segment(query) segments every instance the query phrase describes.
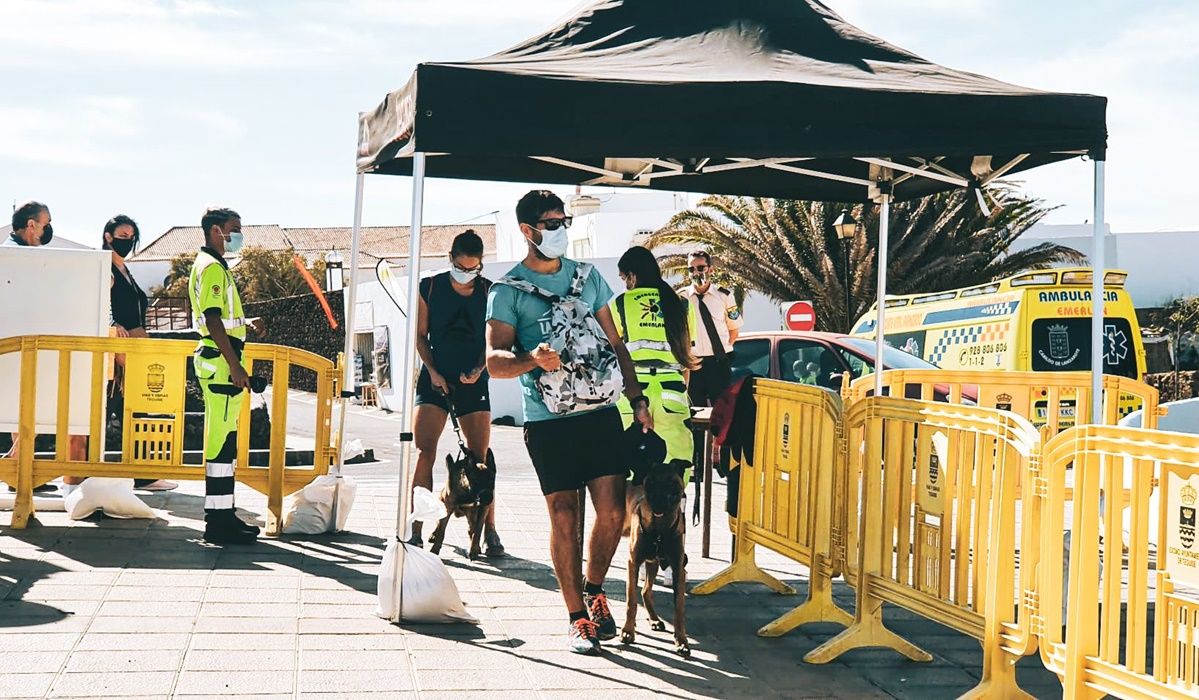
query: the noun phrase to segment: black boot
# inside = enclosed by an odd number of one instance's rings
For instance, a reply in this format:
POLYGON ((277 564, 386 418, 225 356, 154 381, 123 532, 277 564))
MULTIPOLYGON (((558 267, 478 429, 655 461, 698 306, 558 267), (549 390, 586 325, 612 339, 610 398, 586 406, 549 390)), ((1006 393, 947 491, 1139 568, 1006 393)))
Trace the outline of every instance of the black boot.
POLYGON ((242 531, 257 537, 261 534, 261 529, 257 526, 247 522, 236 516, 235 511, 231 511, 233 515, 232 519, 234 526, 242 531))
POLYGON ((258 528, 247 525, 236 517, 233 510, 220 510, 208 512, 205 517, 206 525, 203 539, 210 544, 252 544, 256 542, 258 532, 258 528))

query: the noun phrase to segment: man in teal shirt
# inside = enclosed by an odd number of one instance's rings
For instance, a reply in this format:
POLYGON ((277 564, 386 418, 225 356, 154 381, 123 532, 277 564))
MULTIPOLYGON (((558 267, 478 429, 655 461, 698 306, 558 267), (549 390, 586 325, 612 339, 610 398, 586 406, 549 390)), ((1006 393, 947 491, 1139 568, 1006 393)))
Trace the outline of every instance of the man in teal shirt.
MULTIPOLYGON (((600 640, 615 638, 617 629, 601 586, 621 537, 625 518, 625 481, 628 467, 620 458, 624 424, 614 402, 601 408, 576 410, 563 414, 551 412, 543 402, 535 381, 542 373, 559 370, 562 359, 549 345, 551 306, 545 299, 498 282, 491 287, 487 309, 487 369, 493 378, 519 377, 523 392, 525 441, 547 503, 551 521, 551 554, 570 620, 568 645, 575 653, 598 654, 600 640), (597 512, 590 539, 586 580, 581 582, 581 554, 576 534, 580 505, 577 492, 586 485, 597 512)), ((562 257, 567 248, 569 222, 562 200, 547 190, 532 190, 516 204, 517 219, 528 246, 528 255, 507 274, 559 296, 566 295, 580 263, 562 257)), ((614 325, 608 305, 614 293, 593 267, 583 285, 580 296, 587 304, 615 353, 622 376, 635 377, 632 361, 614 325)), ((647 430, 653 428, 647 401, 636 381, 623 385, 639 423, 647 430)))

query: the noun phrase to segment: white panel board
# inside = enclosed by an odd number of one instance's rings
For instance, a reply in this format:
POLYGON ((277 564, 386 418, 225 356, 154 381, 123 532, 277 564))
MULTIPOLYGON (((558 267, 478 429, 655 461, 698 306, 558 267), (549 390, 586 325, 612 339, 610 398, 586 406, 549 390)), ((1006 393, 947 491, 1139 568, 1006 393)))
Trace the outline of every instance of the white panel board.
MULTIPOLYGON (((27 335, 69 335, 103 337, 108 335, 110 299, 111 254, 107 251, 51 249, 2 246, 0 250, 0 338, 27 335)), ((69 422, 71 435, 88 434, 90 411, 91 354, 73 353, 71 364, 71 388, 69 422)), ((38 433, 55 432, 58 364, 58 352, 39 352, 38 359, 36 416, 38 433)), ((20 354, 0 355, 0 430, 16 432, 19 415, 20 354)))

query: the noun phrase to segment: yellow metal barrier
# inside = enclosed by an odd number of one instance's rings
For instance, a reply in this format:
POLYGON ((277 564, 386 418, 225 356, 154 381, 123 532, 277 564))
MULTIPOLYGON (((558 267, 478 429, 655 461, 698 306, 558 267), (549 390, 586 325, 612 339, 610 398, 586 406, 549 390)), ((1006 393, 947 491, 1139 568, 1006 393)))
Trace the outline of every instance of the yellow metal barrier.
POLYGON ((752 386, 757 405, 754 463, 741 463, 735 550, 732 565, 691 589, 694 595, 707 595, 733 582, 759 582, 779 593, 793 594, 793 589, 757 567, 754 550, 760 545, 807 566, 810 572, 807 601, 759 630, 762 636, 778 636, 809 622, 837 622, 847 626, 853 618, 832 601, 832 579, 839 574, 842 555, 833 545, 840 540, 837 523, 840 487, 834 483, 844 453, 839 429, 841 413, 840 399, 834 394, 818 388, 785 382, 759 379, 752 386))
MULTIPOLYGON (((896 387, 904 387, 902 396, 928 401, 945 401, 956 404, 973 402, 979 406, 1010 411, 1025 418, 1042 430, 1042 437, 1047 438, 1077 423, 1079 415, 1086 421, 1090 413, 1091 376, 1090 372, 1030 372, 919 370, 887 370, 883 376, 883 385, 890 396, 901 396, 896 387)), ((1105 398, 1102 420, 1097 422, 1107 425, 1116 425, 1121 417, 1138 408, 1144 408, 1143 428, 1156 429, 1158 417, 1163 414, 1156 389, 1142 382, 1114 375, 1105 375, 1103 383, 1105 398)), ((873 393, 874 377, 868 374, 853 381, 845 394, 848 405, 873 393)))
MULTIPOLYGON (((858 559, 855 573, 857 602, 853 625, 806 656, 805 661, 824 664, 853 648, 887 646, 917 661, 931 661, 930 655, 883 626, 882 609, 887 601, 983 641, 991 627, 1028 628, 1027 616, 1018 613, 1016 564, 1012 555, 1017 530, 1016 493, 1038 443, 1038 432, 1026 421, 1010 413, 957 405, 872 396, 856 403, 846 414, 848 520, 852 536, 847 539, 847 552, 858 559)), ((1025 696, 1016 685, 1014 658, 994 645, 985 649, 983 678, 975 693, 1001 697, 1025 696)), ((1033 569, 1025 567, 1020 576, 1030 576, 1033 569)))
MULTIPOLYGON (((14 528, 24 528, 33 513, 32 488, 63 475, 204 480, 203 455, 193 463, 185 463, 183 448, 187 365, 195 348, 195 341, 57 336, 24 336, 0 339, 0 354, 20 353, 19 459, 0 459, 0 479, 17 487, 12 522, 14 528), (102 450, 106 426, 105 399, 107 395, 106 355, 126 355, 121 463, 104 461, 102 450), (57 353, 55 453, 51 459, 38 459, 34 453, 36 401, 49 398, 39 390, 37 366, 47 353, 57 353), (90 437, 86 460, 70 460, 68 455, 73 355, 90 355, 92 371, 86 381, 90 398, 87 433, 90 437)), ((276 535, 280 526, 283 497, 302 488, 317 476, 326 474, 337 452, 332 439, 332 410, 338 376, 335 364, 313 353, 283 346, 247 344, 242 360, 252 374, 254 362, 272 362, 269 458, 266 468, 249 464, 251 400, 243 403, 238 442, 236 478, 268 497, 267 532, 276 535), (314 371, 317 385, 314 425, 314 464, 306 466, 285 466, 289 373, 293 366, 314 371)))
POLYGON ((1044 500, 1039 595, 1042 661, 1062 678, 1066 698, 1092 698, 1109 694, 1126 698, 1199 698, 1199 547, 1196 530, 1196 510, 1199 505, 1199 437, 1133 428, 1086 426, 1063 432, 1044 447, 1045 482, 1040 497, 1044 500), (1124 553, 1119 504, 1101 495, 1130 488, 1131 532, 1124 553), (1063 528, 1072 530, 1069 547, 1069 575, 1066 583, 1067 613, 1062 617, 1063 528), (1161 488, 1158 522, 1150 523, 1150 499, 1158 483, 1161 488), (1073 465, 1073 512, 1067 511, 1067 469, 1073 465), (1149 537, 1153 527, 1157 533, 1156 562, 1149 552, 1149 537), (1156 579, 1156 596, 1149 588, 1156 579))

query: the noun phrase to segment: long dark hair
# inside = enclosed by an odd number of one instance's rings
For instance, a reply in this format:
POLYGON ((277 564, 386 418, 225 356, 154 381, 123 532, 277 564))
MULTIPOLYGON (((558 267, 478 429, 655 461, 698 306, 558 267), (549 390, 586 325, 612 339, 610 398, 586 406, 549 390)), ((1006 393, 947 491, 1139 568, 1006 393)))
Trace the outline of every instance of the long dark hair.
POLYGON ((618 269, 621 275, 635 275, 637 287, 658 289, 660 297, 659 304, 662 310, 668 343, 676 359, 687 369, 695 369, 698 365, 691 351, 691 339, 688 321, 688 302, 679 297, 672 287, 662 279, 660 267, 652 252, 642 246, 633 246, 628 249, 618 261, 618 269))

